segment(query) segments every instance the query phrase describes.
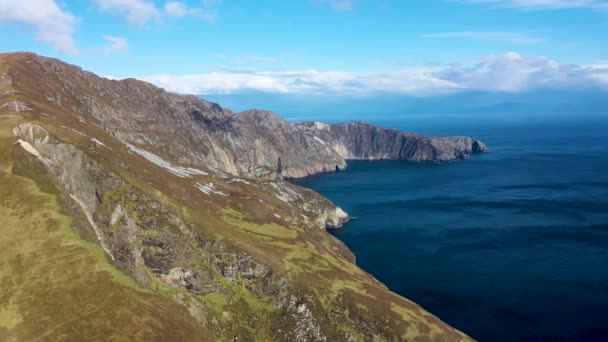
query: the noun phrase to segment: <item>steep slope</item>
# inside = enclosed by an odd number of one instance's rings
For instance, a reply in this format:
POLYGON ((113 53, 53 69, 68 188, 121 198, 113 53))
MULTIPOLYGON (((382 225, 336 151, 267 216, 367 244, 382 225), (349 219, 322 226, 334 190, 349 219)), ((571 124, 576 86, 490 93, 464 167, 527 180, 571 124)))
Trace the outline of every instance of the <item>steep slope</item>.
POLYGON ((334 125, 330 125, 315 122, 296 125, 311 132, 318 141, 331 144, 332 148, 344 159, 369 159, 373 160, 382 159, 395 159, 419 162, 444 162, 467 159, 474 153, 488 152, 489 150, 481 141, 468 137, 428 137, 417 134, 402 132, 397 130, 378 127, 362 122, 352 122, 334 125))
POLYGON ((346 213, 315 192, 275 179, 247 178, 242 175, 270 176, 274 174, 292 175, 311 173, 343 166, 343 157, 305 127, 289 124, 266 112, 253 112, 236 115, 200 99, 169 94, 139 80, 109 81, 53 59, 22 53, 0 55, 0 199, 0 257, 0 340, 236 340, 288 341, 426 340, 449 341, 469 339, 415 304, 395 294, 355 265, 352 253, 322 228, 341 225, 347 218, 346 213), (302 157, 282 153, 307 153, 320 152, 312 166, 302 157))
POLYGON ((140 286, 131 278, 120 272, 106 257, 102 248, 96 244, 80 239, 72 229, 77 223, 60 211, 60 206, 57 200, 59 192, 44 170, 14 145, 15 137, 11 130, 29 116, 22 116, 18 102, 6 102, 12 97, 18 100, 5 73, 7 67, 0 58, 0 106, 10 104, 0 109, 0 341, 103 340, 190 340, 213 341, 213 335, 190 315, 187 309, 167 296, 157 294, 140 286), (19 176, 12 172, 14 160, 18 160, 22 167, 26 167, 29 173, 37 175, 38 186, 32 180, 19 176))
POLYGON ((14 84, 31 94, 70 110, 79 120, 94 124, 110 133, 119 140, 160 154, 179 164, 206 168, 233 175, 273 178, 279 176, 296 178, 347 166, 344 158, 399 158, 422 162, 441 162, 468 158, 475 149, 472 144, 479 146, 478 151, 483 151, 483 144, 473 139, 455 141, 454 139, 432 138, 359 124, 335 125, 321 138, 315 135, 322 124, 296 125, 287 122, 275 114, 263 111, 248 111, 236 115, 216 104, 191 96, 179 96, 168 93, 147 83, 131 79, 118 81, 100 78, 77 67, 51 59, 29 55, 26 62, 15 65, 14 84), (402 146, 403 151, 395 150, 402 146))

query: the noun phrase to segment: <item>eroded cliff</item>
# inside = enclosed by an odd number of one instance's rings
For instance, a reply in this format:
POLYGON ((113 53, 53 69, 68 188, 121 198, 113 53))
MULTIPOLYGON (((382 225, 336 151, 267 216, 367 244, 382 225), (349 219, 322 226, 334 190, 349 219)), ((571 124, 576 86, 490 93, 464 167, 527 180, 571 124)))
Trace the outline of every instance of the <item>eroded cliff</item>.
POLYGON ((116 139, 164 156, 170 161, 180 164, 204 168, 232 175, 272 178, 282 177, 297 178, 320 172, 332 171, 346 166, 346 159, 403 159, 419 162, 443 162, 468 158, 472 153, 487 151, 484 144, 472 138, 461 137, 451 138, 429 137, 382 128, 362 123, 327 125, 319 123, 293 124, 268 111, 253 110, 236 114, 218 105, 193 96, 180 96, 166 92, 150 84, 132 79, 120 81, 105 79, 60 61, 33 55, 23 55, 27 61, 14 65, 13 85, 33 95, 69 110, 79 121, 92 123, 112 134, 116 139))

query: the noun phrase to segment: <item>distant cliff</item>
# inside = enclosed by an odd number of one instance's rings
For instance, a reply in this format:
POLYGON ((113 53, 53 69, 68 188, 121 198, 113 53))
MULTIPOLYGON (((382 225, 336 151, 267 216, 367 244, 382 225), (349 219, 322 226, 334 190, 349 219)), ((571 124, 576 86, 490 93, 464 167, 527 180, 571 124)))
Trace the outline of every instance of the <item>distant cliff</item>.
POLYGON ((371 160, 386 159, 396 159, 423 162, 438 163, 466 159, 474 153, 489 152, 488 147, 481 141, 468 137, 430 137, 376 126, 363 122, 350 122, 341 124, 331 125, 315 122, 298 124, 296 125, 311 132, 316 140, 330 147, 344 159, 367 159, 371 160))
POLYGON ((121 141, 145 148, 155 149, 178 163, 207 168, 233 175, 273 178, 278 177, 296 178, 346 167, 346 159, 403 159, 418 162, 443 162, 468 158, 473 153, 488 150, 483 143, 471 138, 449 138, 429 137, 382 128, 362 123, 328 125, 317 123, 291 124, 272 112, 252 110, 236 114, 218 105, 193 96, 180 96, 166 92, 148 83, 132 79, 117 81, 98 77, 77 67, 53 59, 31 56, 29 65, 23 65, 22 75, 30 75, 29 79, 41 79, 45 81, 27 84, 29 91, 35 92, 59 105, 68 107, 83 120, 94 121, 121 141))

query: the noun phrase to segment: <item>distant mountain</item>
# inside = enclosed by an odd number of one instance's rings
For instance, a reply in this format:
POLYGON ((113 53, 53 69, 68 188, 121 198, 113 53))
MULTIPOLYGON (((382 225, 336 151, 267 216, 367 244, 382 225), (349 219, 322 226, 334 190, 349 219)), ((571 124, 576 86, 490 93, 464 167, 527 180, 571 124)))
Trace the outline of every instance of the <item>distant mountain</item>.
POLYGON ((291 124, 270 112, 253 110, 235 114, 219 105, 193 96, 178 96, 137 80, 111 81, 62 62, 28 53, 0 54, 0 285, 0 340, 125 340, 198 341, 202 340, 285 341, 424 340, 448 341, 469 340, 466 336, 411 302, 393 293, 358 266, 350 250, 324 230, 328 227, 339 227, 349 216, 319 193, 284 182, 282 177, 298 177, 345 167, 347 158, 398 158, 421 162, 439 162, 469 158, 471 153, 487 151, 482 142, 466 137, 429 137, 358 123, 331 125, 316 123, 291 124))
POLYGON ((245 93, 205 95, 207 99, 220 102, 229 108, 236 110, 264 106, 283 115, 292 121, 325 120, 336 122, 348 119, 385 121, 416 115, 476 116, 525 115, 529 117, 550 115, 591 114, 608 114, 608 90, 589 87, 584 89, 545 89, 518 93, 472 92, 427 96, 413 96, 390 94, 376 94, 347 96, 282 94, 258 93, 245 93))

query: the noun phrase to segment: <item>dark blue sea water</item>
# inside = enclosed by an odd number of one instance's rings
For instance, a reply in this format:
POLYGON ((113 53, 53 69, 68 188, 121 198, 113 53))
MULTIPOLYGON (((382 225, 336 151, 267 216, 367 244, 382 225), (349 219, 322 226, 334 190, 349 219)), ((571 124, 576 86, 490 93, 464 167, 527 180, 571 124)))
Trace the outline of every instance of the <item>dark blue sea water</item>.
POLYGON ((492 153, 475 156, 472 160, 441 165, 425 165, 396 161, 351 161, 347 171, 313 176, 296 182, 314 189, 325 195, 358 219, 333 232, 355 252, 359 265, 400 294, 413 300, 445 321, 481 341, 608 341, 608 118, 573 116, 532 121, 526 118, 499 121, 440 118, 383 122, 385 126, 437 135, 472 135, 485 141, 492 149, 492 153))

